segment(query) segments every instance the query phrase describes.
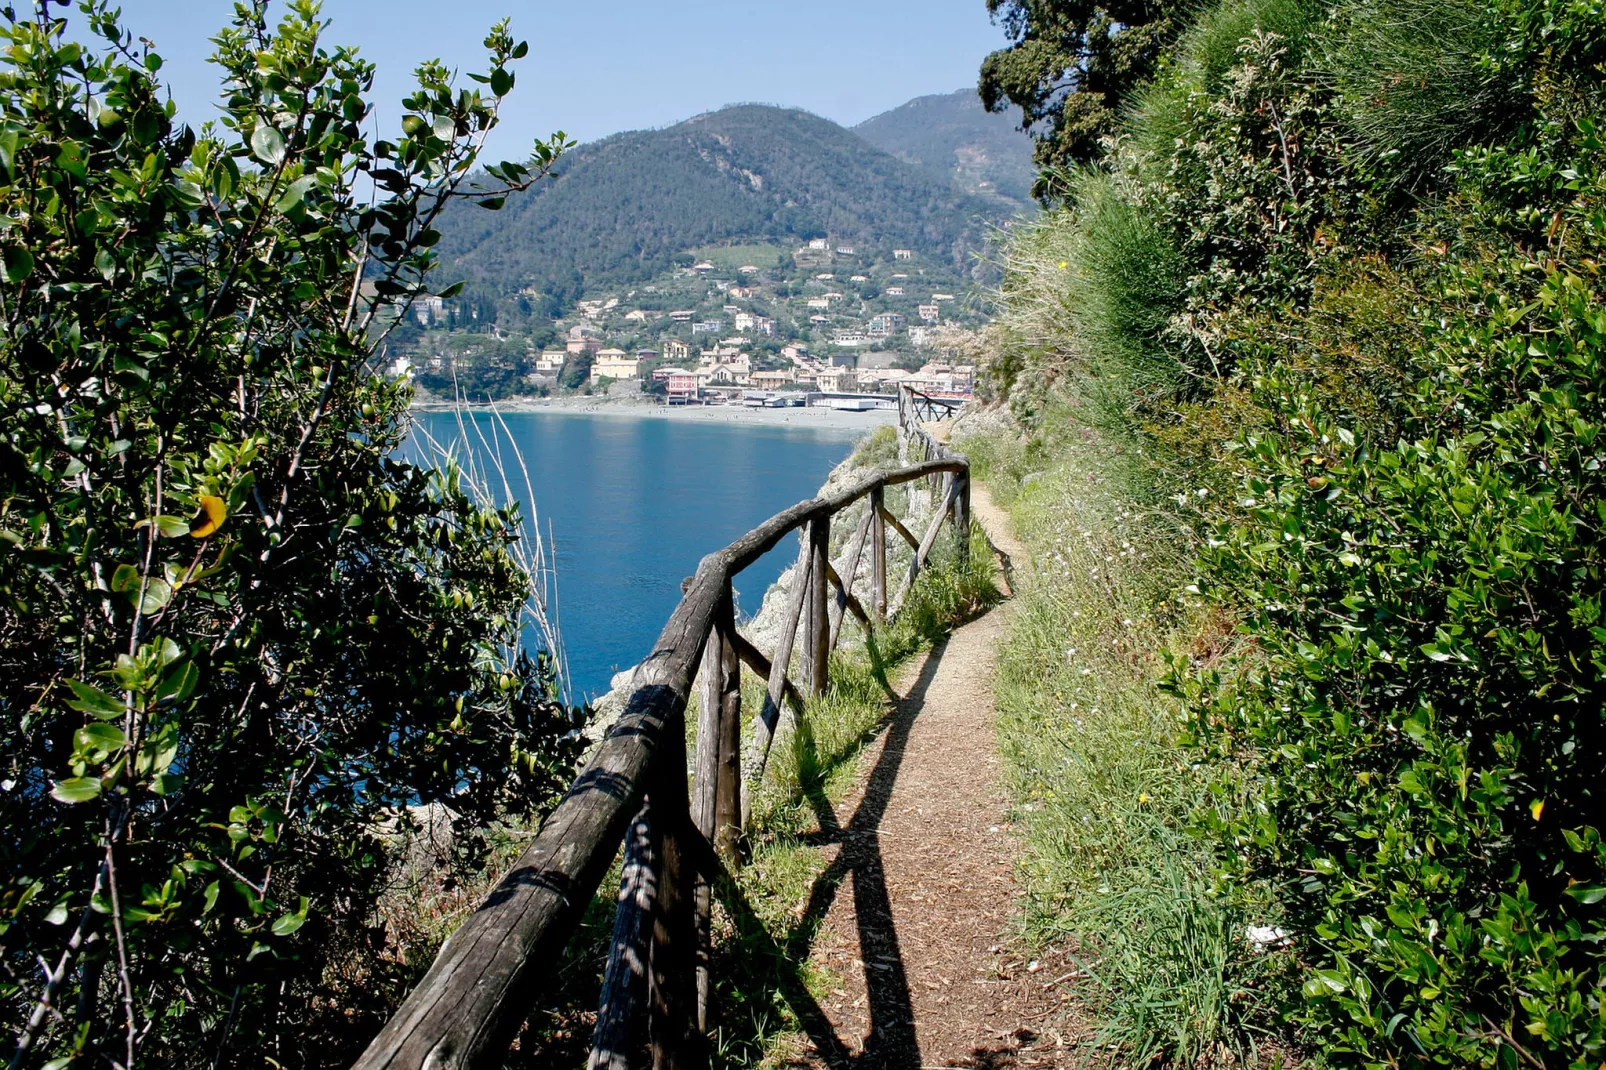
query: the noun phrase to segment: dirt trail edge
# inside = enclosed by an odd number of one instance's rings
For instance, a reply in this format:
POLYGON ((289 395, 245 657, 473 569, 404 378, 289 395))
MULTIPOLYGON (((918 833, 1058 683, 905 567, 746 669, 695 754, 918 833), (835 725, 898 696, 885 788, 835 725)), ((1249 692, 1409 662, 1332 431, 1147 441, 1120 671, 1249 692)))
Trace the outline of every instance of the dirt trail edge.
MULTIPOLYGON (((1013 871, 1018 846, 1008 822, 1009 805, 994 730, 995 647, 1005 633, 1012 604, 1006 601, 954 632, 947 641, 901 673, 887 729, 866 758, 863 785, 836 810, 841 832, 830 869, 840 877, 812 955, 840 983, 819 1002, 847 1054, 811 1052, 793 1065, 833 1065, 910 1070, 934 1066, 1049 1067, 1069 1055, 1049 1026, 1062 1003, 1053 972, 1014 953, 1008 933, 1018 903, 1013 871)), ((983 486, 973 488, 973 513, 998 548, 1020 565, 1027 554, 983 486)))

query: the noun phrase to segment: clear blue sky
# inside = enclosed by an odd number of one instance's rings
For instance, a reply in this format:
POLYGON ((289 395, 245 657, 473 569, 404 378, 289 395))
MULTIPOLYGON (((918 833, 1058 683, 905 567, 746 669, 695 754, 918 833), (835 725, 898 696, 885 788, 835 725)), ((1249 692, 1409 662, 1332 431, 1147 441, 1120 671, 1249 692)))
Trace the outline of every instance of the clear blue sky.
MULTIPOLYGON (((514 35, 530 43, 530 55, 516 66, 518 83, 491 151, 502 156, 519 155, 532 138, 560 129, 583 141, 623 130, 663 126, 728 103, 757 101, 801 107, 849 126, 916 97, 974 85, 981 58, 1005 41, 986 13, 984 0, 681 0, 324 0, 330 41, 355 45, 380 68, 374 97, 388 133, 417 62, 435 56, 462 71, 478 71, 485 30, 500 16, 511 15, 514 35)), ((212 115, 217 79, 208 38, 229 19, 233 0, 123 0, 124 22, 132 32, 155 41, 182 118, 196 126, 212 115)))

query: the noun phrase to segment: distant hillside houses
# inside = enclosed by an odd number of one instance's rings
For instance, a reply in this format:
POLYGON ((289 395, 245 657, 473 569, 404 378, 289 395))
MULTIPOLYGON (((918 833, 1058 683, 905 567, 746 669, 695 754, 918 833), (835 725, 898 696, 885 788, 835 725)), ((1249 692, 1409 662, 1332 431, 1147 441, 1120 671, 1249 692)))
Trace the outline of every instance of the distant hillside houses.
POLYGON ((743 310, 734 316, 733 321, 736 330, 740 332, 750 331, 768 337, 773 337, 776 332, 776 321, 772 318, 757 315, 743 310))

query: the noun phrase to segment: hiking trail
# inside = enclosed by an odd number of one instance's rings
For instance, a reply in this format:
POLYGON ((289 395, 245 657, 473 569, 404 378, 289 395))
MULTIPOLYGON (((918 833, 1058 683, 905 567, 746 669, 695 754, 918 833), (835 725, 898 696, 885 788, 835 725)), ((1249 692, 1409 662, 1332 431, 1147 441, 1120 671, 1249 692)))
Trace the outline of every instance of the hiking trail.
MULTIPOLYGON (((942 1066, 1002 1068, 1069 1065, 1071 1039, 1053 1029, 1065 1002, 1059 976, 1071 967, 1059 956, 1027 961, 1010 934, 1019 895, 1013 873, 1020 846, 1009 821, 1010 802, 996 745, 993 687, 997 646, 1006 634, 1013 603, 1006 599, 972 620, 898 674, 886 728, 864 756, 860 784, 835 810, 827 872, 810 907, 826 911, 810 959, 837 982, 819 1003, 837 1038, 832 1051, 813 1050, 792 1065, 869 1067, 905 1070, 942 1066)), ((997 548, 1013 562, 1027 564, 1027 550, 1013 535, 1008 518, 980 484, 973 486, 972 512, 997 548)))

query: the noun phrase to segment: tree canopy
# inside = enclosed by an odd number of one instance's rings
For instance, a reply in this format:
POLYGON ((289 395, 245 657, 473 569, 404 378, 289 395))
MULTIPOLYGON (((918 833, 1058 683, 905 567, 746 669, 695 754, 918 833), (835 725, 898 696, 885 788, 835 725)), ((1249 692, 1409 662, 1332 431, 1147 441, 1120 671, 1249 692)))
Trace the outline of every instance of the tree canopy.
POLYGON ((1032 191, 1040 198, 1053 198, 1058 191, 1052 172, 1096 158, 1102 138, 1115 132, 1131 94, 1151 77, 1191 6, 1181 0, 987 0, 988 11, 1009 37, 1011 44, 988 55, 981 66, 979 92, 988 111, 1020 108, 1023 127, 1037 139, 1036 162, 1043 171, 1032 191))

